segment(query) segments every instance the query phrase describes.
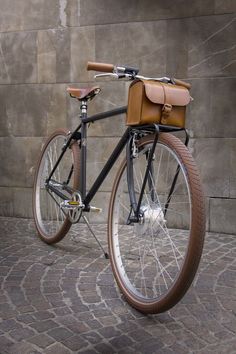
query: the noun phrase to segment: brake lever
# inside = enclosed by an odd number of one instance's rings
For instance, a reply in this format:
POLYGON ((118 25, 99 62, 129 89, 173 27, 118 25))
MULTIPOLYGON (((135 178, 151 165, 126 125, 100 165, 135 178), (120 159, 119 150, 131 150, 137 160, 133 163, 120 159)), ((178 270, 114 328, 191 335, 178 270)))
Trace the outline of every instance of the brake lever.
POLYGON ((100 78, 105 78, 109 77, 117 79, 129 79, 129 80, 133 78, 133 76, 129 74, 123 73, 105 73, 101 74, 96 74, 94 77, 95 79, 100 78))
POLYGON ((119 75, 115 73, 103 73, 101 74, 96 74, 94 77, 95 79, 100 78, 112 77, 116 79, 120 78, 119 77, 119 75))

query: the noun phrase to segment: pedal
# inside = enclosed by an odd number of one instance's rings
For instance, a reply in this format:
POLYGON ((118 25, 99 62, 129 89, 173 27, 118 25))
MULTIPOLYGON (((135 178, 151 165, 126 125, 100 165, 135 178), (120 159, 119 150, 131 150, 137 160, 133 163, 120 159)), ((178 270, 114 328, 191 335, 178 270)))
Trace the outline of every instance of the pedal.
POLYGON ((90 206, 90 211, 98 213, 101 213, 102 212, 102 208, 99 208, 94 206, 90 206))
POLYGON ((84 205, 82 202, 82 200, 79 192, 74 192, 72 196, 72 199, 63 201, 60 205, 60 206, 66 213, 71 223, 73 223, 73 224, 78 222, 82 214, 82 211, 84 207, 84 205))
POLYGON ((71 209, 75 209, 75 208, 80 206, 80 202, 71 200, 67 200, 63 201, 60 205, 60 206, 62 209, 66 209, 70 210, 71 209))
POLYGON ((60 203, 60 208, 63 209, 73 209, 73 205, 70 204, 70 200, 64 200, 64 201, 60 203))
POLYGON ((67 201, 68 204, 72 206, 80 206, 80 202, 78 202, 80 201, 71 200, 67 201))

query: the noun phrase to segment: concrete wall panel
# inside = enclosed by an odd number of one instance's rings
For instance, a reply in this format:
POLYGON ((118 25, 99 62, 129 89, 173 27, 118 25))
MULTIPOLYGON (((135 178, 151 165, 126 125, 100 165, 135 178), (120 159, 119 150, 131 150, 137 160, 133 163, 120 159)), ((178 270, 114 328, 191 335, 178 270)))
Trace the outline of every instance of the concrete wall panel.
POLYGON ((231 139, 230 160, 230 198, 236 198, 236 139, 231 139))
POLYGON ((166 43, 167 47, 166 66, 166 75, 173 77, 182 78, 186 78, 188 69, 188 46, 189 46, 188 42, 189 38, 188 33, 189 24, 188 20, 180 19, 174 19, 167 22, 167 39, 166 43))
POLYGON ((0 80, 0 84, 27 83, 33 83, 37 82, 37 50, 36 46, 37 32, 15 32, 13 33, 1 33, 0 36, 0 80))
POLYGON ((232 13, 236 12, 236 2, 233 0, 215 0, 215 13, 232 13))
POLYGON ((194 99, 189 106, 187 120, 187 125, 194 137, 213 137, 217 138, 221 137, 228 138, 236 138, 236 126, 234 117, 235 113, 235 108, 233 103, 236 99, 236 78, 223 78, 225 79, 217 78, 207 79, 203 79, 199 79, 191 80, 192 85, 191 94, 194 99))
POLYGON ((32 187, 35 168, 42 144, 42 138, 23 138, 5 137, 0 139, 0 159, 1 163, 0 186, 3 187, 32 187))
POLYGON ((218 198, 214 199, 210 199, 210 230, 213 232, 229 233, 234 234, 236 233, 236 220, 235 216, 236 204, 236 199, 225 199, 218 198))
POLYGON ((63 1, 57 0, 52 1, 44 0, 37 1, 27 0, 12 0, 10 1, 0 0, 0 32, 13 31, 19 31, 32 29, 53 28, 61 25, 61 18, 63 18, 63 1))
POLYGON ((7 187, 9 188, 4 187, 0 187, 1 198, 0 201, 0 215, 3 216, 14 216, 14 204, 13 197, 14 193, 13 188, 7 187))
POLYGON ((37 48, 38 70, 38 81, 43 83, 70 82, 70 46, 70 31, 67 29, 61 29, 57 30, 38 31, 37 42, 37 48))
POLYGON ((31 188, 12 188, 0 187, 1 198, 0 201, 0 215, 3 216, 7 216, 22 217, 24 218, 29 217, 33 217, 32 212, 32 192, 31 188))
POLYGON ((80 25, 95 24, 107 24, 111 23, 134 22, 159 20, 169 18, 188 17, 205 15, 214 13, 214 0, 201 0, 192 2, 190 7, 185 1, 179 1, 169 0, 165 1, 159 0, 154 1, 150 0, 141 1, 137 0, 131 0, 128 2, 124 0, 119 1, 109 0, 100 0, 99 3, 95 0, 80 0, 80 25))
POLYGON ((166 61, 167 25, 166 21, 160 21, 156 22, 129 23, 101 26, 96 26, 95 34, 96 42, 96 60, 103 62, 110 62, 118 64, 123 64, 137 66, 141 72, 147 75, 161 75, 166 72, 166 61))
POLYGON ((221 15, 221 16, 193 18, 189 20, 189 37, 188 44, 189 42, 188 53, 188 73, 189 77, 213 77, 234 75, 236 68, 235 58, 236 48, 235 43, 231 34, 236 32, 236 21, 234 15, 221 15))
POLYGON ((85 82, 93 80, 94 73, 88 72, 86 70, 87 63, 90 59, 90 61, 95 61, 95 29, 92 25, 91 27, 75 28, 71 29, 71 76, 70 78, 72 82, 85 82))
POLYGON ((4 104, 2 108, 1 124, 3 128, 0 134, 2 136, 42 137, 47 135, 60 126, 66 126, 66 120, 67 111, 66 106, 66 85, 52 85, 48 84, 42 85, 25 85, 20 85, 0 86, 0 97, 4 104))
POLYGON ((232 146, 230 140, 218 138, 213 139, 205 138, 193 139, 190 144, 190 150, 193 154, 199 168, 201 177, 203 183, 206 196, 211 197, 224 197, 228 198, 230 194, 230 185, 231 163, 231 158, 230 160, 232 146))

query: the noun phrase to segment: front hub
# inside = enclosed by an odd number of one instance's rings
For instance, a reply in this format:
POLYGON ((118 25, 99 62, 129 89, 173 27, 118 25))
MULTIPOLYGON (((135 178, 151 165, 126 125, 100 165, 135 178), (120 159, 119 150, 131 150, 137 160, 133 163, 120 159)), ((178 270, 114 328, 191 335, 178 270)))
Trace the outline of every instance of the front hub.
POLYGON ((136 232, 141 236, 146 235, 144 234, 150 233, 150 229, 153 234, 154 235, 158 233, 162 230, 165 225, 166 221, 164 217, 164 214, 161 207, 156 205, 157 204, 149 204, 141 206, 140 210, 140 214, 142 215, 140 218, 139 223, 135 224, 136 232))

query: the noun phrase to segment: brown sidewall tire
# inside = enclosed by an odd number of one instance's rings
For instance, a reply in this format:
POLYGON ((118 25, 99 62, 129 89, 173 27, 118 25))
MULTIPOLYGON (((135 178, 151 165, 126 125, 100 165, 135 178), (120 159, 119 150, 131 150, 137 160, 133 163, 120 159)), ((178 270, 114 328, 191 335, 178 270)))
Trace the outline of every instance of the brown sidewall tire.
MULTIPOLYGON (((35 198, 36 194, 37 179, 42 159, 44 155, 46 149, 50 143, 53 138, 60 135, 64 135, 65 137, 68 135, 69 131, 66 129, 61 128, 52 133, 47 139, 44 145, 40 155, 38 163, 36 168, 34 181, 33 192, 33 214, 34 220, 38 234, 41 239, 48 244, 53 244, 58 242, 63 239, 69 230, 71 226, 71 222, 66 218, 64 222, 61 227, 56 234, 51 237, 47 236, 40 227, 37 218, 35 198)), ((80 172, 79 174, 80 158, 80 149, 78 144, 76 141, 70 146, 73 154, 74 166, 73 176, 74 175, 73 185, 73 189, 79 189, 79 178, 80 172)))
MULTIPOLYGON (((108 238, 109 252, 111 264, 116 280, 121 291, 132 306, 143 313, 158 313, 166 311, 175 305, 184 295, 190 286, 197 271, 201 256, 203 247, 205 231, 205 203, 199 176, 195 163, 189 151, 183 143, 176 137, 168 133, 161 133, 158 141, 167 146, 176 153, 178 157, 185 167, 190 190, 192 206, 192 226, 190 231, 189 242, 182 268, 177 278, 174 282, 172 286, 166 294, 158 300, 145 302, 129 291, 122 280, 116 265, 113 251, 112 232, 112 222, 114 203, 117 189, 123 172, 126 166, 126 160, 123 161, 117 173, 113 187, 110 200, 108 222, 108 238)), ((140 146, 146 143, 151 143, 155 137, 153 135, 144 137, 140 142, 140 146)))

